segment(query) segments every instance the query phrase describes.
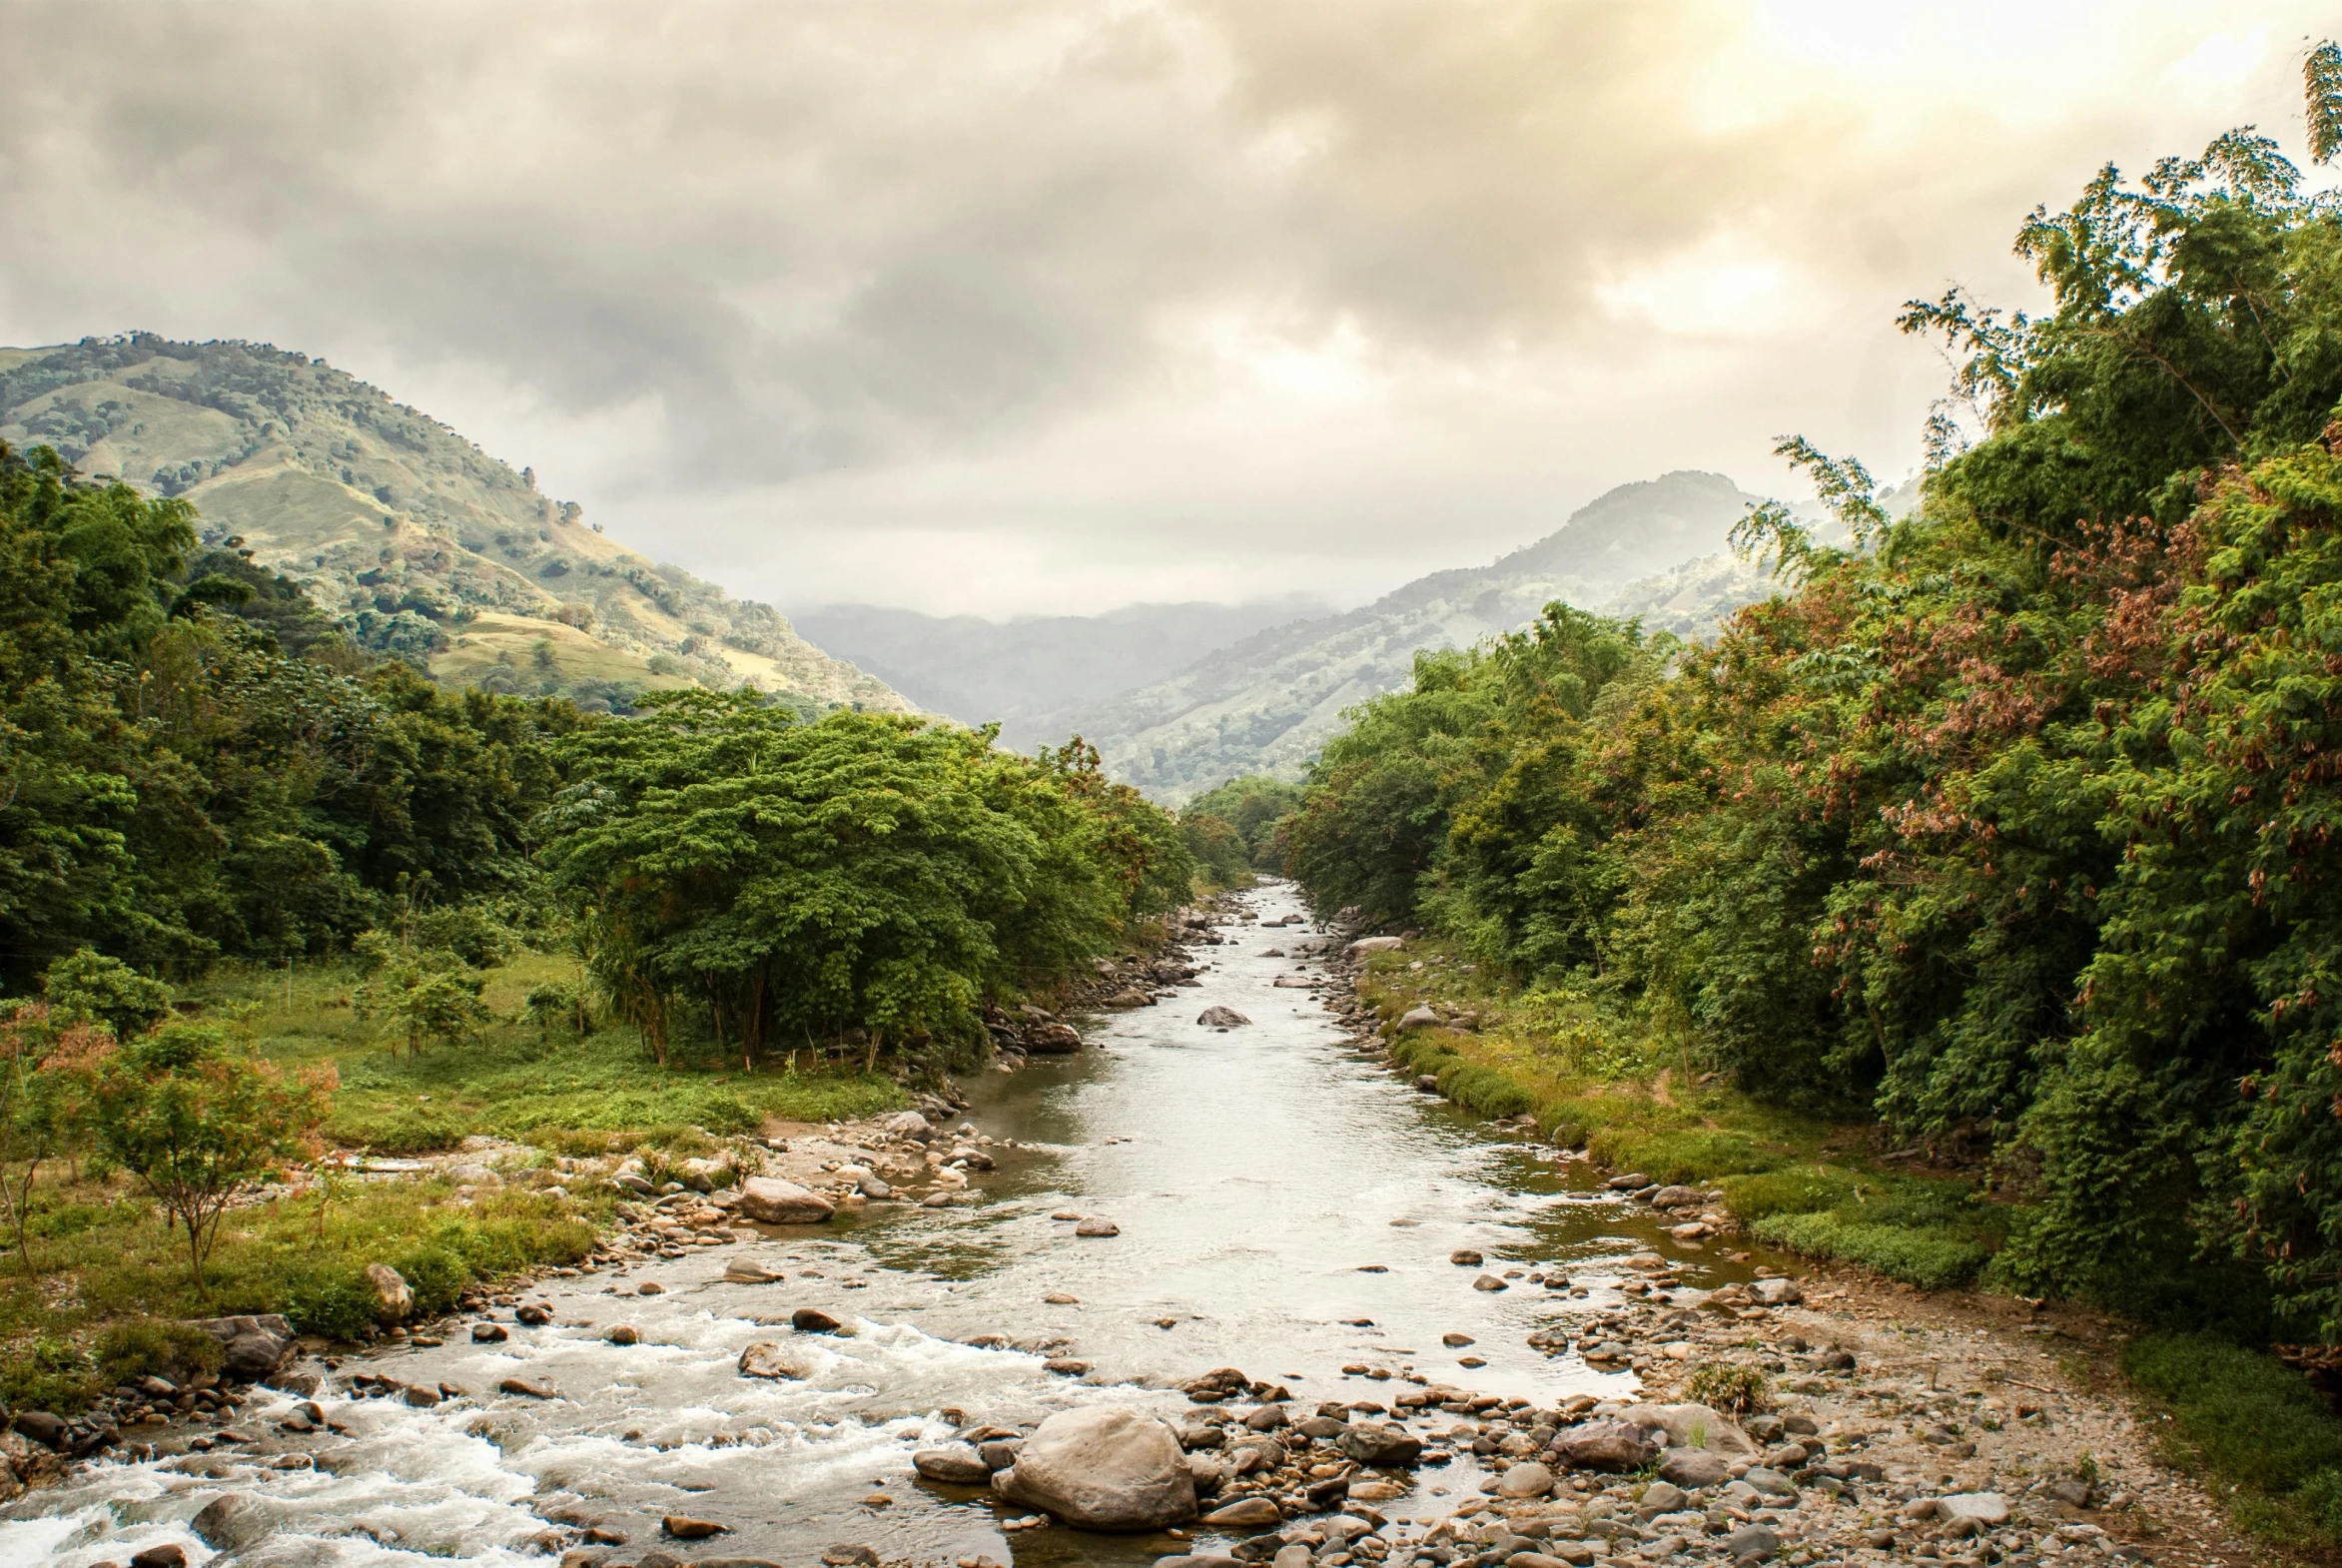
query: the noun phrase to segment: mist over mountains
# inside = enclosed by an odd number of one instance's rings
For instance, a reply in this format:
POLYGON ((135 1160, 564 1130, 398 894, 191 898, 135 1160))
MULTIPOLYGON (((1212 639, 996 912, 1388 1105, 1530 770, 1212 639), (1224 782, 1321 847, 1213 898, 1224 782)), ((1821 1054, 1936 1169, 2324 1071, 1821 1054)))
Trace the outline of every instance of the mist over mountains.
POLYGON ((1332 608, 1321 598, 1299 594, 1233 605, 1199 602, 1129 605, 1092 616, 1020 616, 1001 623, 971 614, 944 617, 866 604, 835 604, 793 613, 796 628, 832 654, 879 678, 925 709, 974 725, 999 721, 1002 743, 1020 751, 1063 742, 1098 705, 1131 690, 1159 682, 1213 651, 1264 629, 1325 616, 1332 608))
POLYGON ((1162 798, 1176 802, 1232 776, 1258 772, 1296 779, 1345 709, 1409 683, 1417 650, 1469 644, 1528 622, 1556 598, 1588 610, 1643 617, 1646 626, 1695 636, 1713 627, 1720 616, 1771 591, 1771 579, 1761 568, 1727 554, 1729 531, 1756 499, 1720 473, 1681 470, 1612 489, 1580 508, 1560 529, 1483 567, 1432 572, 1350 612, 1271 629, 1215 652, 1170 678, 1130 692, 1075 717, 1114 773, 1162 798))

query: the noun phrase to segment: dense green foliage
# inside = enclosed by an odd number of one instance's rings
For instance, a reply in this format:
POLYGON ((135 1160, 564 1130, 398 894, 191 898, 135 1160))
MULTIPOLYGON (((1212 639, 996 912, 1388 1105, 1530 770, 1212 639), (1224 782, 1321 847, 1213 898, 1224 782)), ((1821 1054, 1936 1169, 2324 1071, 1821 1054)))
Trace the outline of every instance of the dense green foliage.
POLYGON ((1137 920, 1183 902, 1193 867, 1165 815, 1098 772, 1096 754, 1077 744, 1034 760, 994 752, 990 734, 932 727, 904 717, 842 711, 808 724, 750 694, 687 692, 646 698, 643 718, 582 729, 561 752, 575 781, 545 818, 552 885, 571 908, 591 969, 619 1015, 638 1026, 662 1061, 677 1012, 703 1009, 718 1042, 731 1038, 749 1066, 764 1052, 860 1029, 874 1056, 886 1043, 982 1042, 981 1004, 1065 979, 1137 920))
POLYGON ((277 961, 362 947, 370 975, 357 1004, 405 1047, 458 1042, 483 1021, 480 972, 517 927, 549 933, 566 918, 621 1019, 639 1025, 661 1062, 676 1020, 738 1042, 751 1062, 769 1040, 981 1038, 976 1008, 1059 980, 1185 895, 1193 866, 1168 816, 1103 777, 1087 747, 1027 760, 993 753, 989 736, 848 711, 807 723, 799 704, 702 691, 656 699, 640 722, 593 718, 560 701, 443 693, 401 662, 373 660, 330 624, 293 582, 255 567, 234 541, 202 551, 188 504, 79 480, 52 450, 0 451, 0 993, 26 993, 54 961, 67 960, 68 1005, 132 1039, 162 1014, 130 997, 142 975, 186 978, 224 957, 277 961))
POLYGON ((1228 781, 1193 798, 1177 813, 1182 842, 1205 876, 1217 887, 1246 886, 1255 872, 1281 870, 1283 859, 1282 827, 1301 802, 1300 787, 1262 776, 1246 776, 1228 781))
POLYGON ((2127 187, 2109 169, 2067 214, 2034 214, 2017 241, 2053 294, 2048 315, 2004 317, 1954 295, 1911 309, 1905 327, 1950 339, 1974 440, 1943 414, 1921 512, 1890 524, 1867 473, 1784 440, 1849 531, 1848 548, 1826 548, 1775 505, 1751 513, 1743 543, 1777 562, 1786 590, 1740 613, 1711 647, 1680 648, 1557 606, 1532 630, 1474 650, 1420 658, 1414 690, 1369 702, 1320 759, 1287 837, 1290 866, 1321 906, 1442 930, 1522 981, 1583 987, 1761 1095, 1822 1109, 1871 1107, 1899 1136, 1983 1167, 2017 1210, 1996 1267, 2009 1283, 2092 1295, 2141 1310, 2258 1312, 2237 1266, 2266 1280, 2278 1311, 2342 1330, 2341 897, 2332 838, 2342 800, 2342 227, 2266 141, 2236 133, 2127 187))

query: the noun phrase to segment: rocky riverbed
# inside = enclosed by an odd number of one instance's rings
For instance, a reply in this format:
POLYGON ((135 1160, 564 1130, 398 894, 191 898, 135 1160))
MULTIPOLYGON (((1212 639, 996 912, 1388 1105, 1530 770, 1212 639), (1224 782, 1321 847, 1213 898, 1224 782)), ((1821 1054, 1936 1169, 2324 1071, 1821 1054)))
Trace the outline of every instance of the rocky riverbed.
POLYGON ((468 1298, 450 1318, 400 1323, 364 1354, 303 1345, 262 1369, 269 1324, 250 1325, 243 1368, 266 1382, 117 1391, 113 1443, 74 1459, 96 1428, 0 1437, 23 1493, 0 1509, 0 1561, 67 1568, 166 1561, 354 1565, 437 1559, 592 1568, 769 1563, 1394 1563, 1992 1562, 2243 1559, 2204 1498, 2154 1461, 2154 1440, 2095 1379, 2105 1325, 1970 1297, 1923 1297, 1738 1246, 1708 1193, 1616 1178, 1512 1126, 1483 1126, 1396 1076, 1355 1017, 1345 946, 1273 888, 1185 923, 1183 951, 1112 960, 1070 1053, 1047 1016, 996 1019, 1006 1066, 911 1114, 855 1125, 780 1130, 709 1165, 540 1164, 484 1147, 451 1161, 460 1181, 619 1182, 622 1223, 585 1267, 468 1298), (1727 1413, 1754 1373, 1766 1379, 1765 1410, 1727 1413))

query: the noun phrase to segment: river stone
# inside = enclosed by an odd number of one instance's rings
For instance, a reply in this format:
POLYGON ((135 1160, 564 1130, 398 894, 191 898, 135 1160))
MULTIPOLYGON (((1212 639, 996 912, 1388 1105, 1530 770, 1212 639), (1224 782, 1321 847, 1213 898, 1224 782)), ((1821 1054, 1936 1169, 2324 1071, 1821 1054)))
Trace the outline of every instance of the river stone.
POLYGON ((730 1527, 717 1522, 684 1515, 665 1515, 662 1519, 662 1530, 677 1540, 701 1540, 723 1533, 730 1533, 730 1527))
POLYGON ((1422 1453, 1422 1441, 1399 1427, 1385 1423, 1362 1421, 1352 1425, 1335 1444, 1345 1457, 1364 1467, 1373 1468, 1401 1468, 1415 1466, 1422 1453))
POLYGON ((1348 953, 1358 955, 1402 950, 1405 946, 1403 939, 1393 936, 1378 936, 1359 939, 1349 944, 1348 953))
POLYGON ((621 1346, 629 1346, 639 1343, 639 1331, 630 1325, 619 1324, 612 1327, 604 1332, 603 1337, 606 1342, 621 1346))
POLYGON ((1748 1525, 1732 1532, 1725 1543, 1735 1560, 1752 1561, 1770 1557, 1780 1549, 1780 1537, 1773 1530, 1757 1525, 1748 1525))
POLYGON ((882 1117, 878 1123, 879 1128, 898 1137, 919 1138, 931 1132, 931 1126, 925 1117, 916 1111, 902 1111, 882 1117))
POLYGON ((387 1264, 374 1263, 366 1266, 364 1273, 376 1297, 376 1314, 382 1320, 388 1322, 401 1321, 411 1310, 413 1303, 412 1293, 408 1284, 396 1269, 387 1264))
POLYGON ((287 1516, 283 1506, 250 1493, 229 1493, 214 1499, 195 1515, 189 1526, 206 1545, 220 1552, 234 1552, 252 1544, 281 1528, 287 1516))
POLYGON ((1277 1504, 1269 1498, 1254 1496, 1237 1500, 1203 1516, 1199 1523, 1213 1528, 1254 1530, 1273 1527, 1282 1523, 1282 1514, 1277 1504))
POLYGON ((763 1283, 778 1282, 785 1277, 782 1272, 750 1260, 736 1258, 728 1262, 722 1277, 724 1282, 735 1283, 763 1283))
POLYGON ((500 1392, 513 1395, 538 1399, 552 1399, 558 1397, 557 1389, 549 1382, 533 1381, 517 1376, 502 1379, 498 1386, 500 1392))
POLYGON ((1706 1449, 1671 1447, 1664 1451, 1658 1472, 1662 1479, 1679 1487, 1696 1489, 1720 1484, 1728 1477, 1729 1463, 1722 1455, 1706 1449))
POLYGON ((1023 1445, 1022 1437, 988 1439, 977 1444, 976 1449, 986 1467, 988 1474, 1011 1467, 1023 1445))
POLYGON ((857 1178, 856 1189, 864 1198, 874 1200, 890 1200, 895 1194, 891 1185, 873 1174, 866 1173, 857 1178))
POLYGON ((1505 1290, 1509 1287, 1505 1281, 1489 1274, 1484 1273, 1475 1278, 1472 1286, 1475 1290, 1492 1292, 1505 1290))
POLYGON ((499 1324, 491 1322, 480 1322, 472 1325, 470 1329, 470 1339, 476 1343, 494 1343, 506 1341, 509 1337, 508 1330, 499 1324))
POLYGON ((1440 1022, 1438 1014, 1428 1007, 1419 1006, 1404 1014, 1397 1022, 1395 1027, 1398 1032, 1404 1032, 1419 1028, 1437 1027, 1440 1022))
POLYGON ((846 1330, 840 1320, 825 1311, 810 1307, 800 1307, 791 1314, 791 1326, 795 1331, 807 1333, 822 1333, 843 1334, 846 1330))
POLYGON ((1789 1477, 1776 1470, 1763 1466, 1755 1466, 1747 1470, 1741 1478, 1743 1482, 1763 1496, 1778 1497, 1795 1496, 1796 1487, 1789 1477))
POLYGON ((1458 1266, 1479 1267, 1484 1263, 1484 1256, 1478 1249, 1460 1248, 1450 1253, 1450 1262, 1458 1266))
POLYGON ((1658 1208, 1674 1208, 1700 1206, 1707 1200, 1702 1189, 1686 1185, 1664 1185, 1650 1197, 1652 1205, 1658 1208))
POLYGON ((296 1333, 285 1316, 273 1314, 239 1315, 200 1320, 192 1324, 219 1342, 223 1350, 222 1376, 237 1381, 259 1381, 278 1371, 293 1356, 296 1348, 296 1333))
POLYGON ((1770 1278, 1753 1281, 1750 1286, 1751 1297, 1761 1305, 1774 1306, 1799 1303, 1804 1299, 1802 1290, 1794 1280, 1783 1278, 1770 1278))
POLYGON ((1083 1040, 1074 1028, 1066 1024, 1054 1022, 1028 1026, 1024 1033, 1025 1048, 1030 1054, 1053 1055, 1071 1055, 1078 1051, 1083 1040))
POLYGON ((1690 1499, 1682 1488, 1662 1478, 1648 1486, 1638 1502, 1638 1507, 1647 1515, 1675 1512, 1688 1506, 1690 1499))
POLYGON ((1939 1515, 1951 1520, 1971 1519, 1986 1527, 1996 1528, 2007 1523, 2010 1509, 2003 1496, 1994 1491, 1947 1495, 1937 1499, 1939 1515))
POLYGON ((1703 1404, 1688 1402, 1662 1405, 1636 1404, 1621 1412, 1621 1419, 1637 1425, 1661 1427, 1672 1447, 1703 1448, 1732 1457, 1753 1457, 1758 1451, 1756 1443, 1729 1416, 1703 1404))
POLYGON ((933 1481, 962 1485, 985 1485, 994 1470, 971 1444, 956 1442, 940 1446, 916 1451, 913 1456, 914 1467, 921 1476, 933 1481))
POLYGON ((809 1376, 809 1368, 803 1358, 790 1352, 775 1341, 757 1341, 746 1345, 738 1357, 737 1368, 740 1375, 775 1380, 797 1380, 809 1376))
POLYGON ((1600 1418, 1584 1422, 1557 1435, 1550 1448, 1562 1463, 1572 1467, 1617 1472, 1632 1472, 1651 1462, 1661 1450, 1659 1441, 1648 1429, 1622 1420, 1600 1418))
POLYGON ((772 1176, 750 1176, 740 1184, 739 1211, 750 1219, 766 1223, 785 1224, 825 1222, 833 1216, 834 1206, 830 1201, 798 1183, 772 1176))
POLYGON ((1453 1331, 1442 1334, 1442 1344, 1449 1348, 1463 1348, 1477 1343, 1474 1337, 1463 1333, 1453 1331))
POLYGON ((1218 1029, 1228 1029, 1248 1026, 1251 1021, 1243 1015, 1223 1006, 1214 1006, 1203 1011, 1196 1019, 1197 1025, 1218 1029))
POLYGON ((186 1550, 177 1543, 166 1543, 145 1549, 133 1555, 130 1560, 130 1568, 186 1568, 186 1550))
POLYGON ((1557 1478, 1546 1466, 1535 1462, 1521 1462, 1510 1467, 1498 1478, 1497 1495, 1504 1498, 1521 1499, 1542 1498, 1553 1490, 1557 1478))
POLYGON ((832 1568, 873 1568, 882 1561, 878 1552, 870 1546, 861 1544, 836 1544, 823 1549, 822 1562, 832 1568))
POLYGON ((1128 1532, 1157 1530, 1193 1518, 1196 1508, 1193 1483, 1175 1439, 1165 1423, 1125 1408, 1106 1406, 1060 1411, 1046 1418, 1026 1440, 1014 1466, 993 1475, 993 1486, 1010 1502, 1046 1510, 1066 1523, 1085 1529, 1128 1532))
POLYGON ((1120 1236, 1119 1224, 1110 1219, 1095 1216, 1081 1220, 1074 1232, 1077 1237, 1102 1238, 1120 1236))

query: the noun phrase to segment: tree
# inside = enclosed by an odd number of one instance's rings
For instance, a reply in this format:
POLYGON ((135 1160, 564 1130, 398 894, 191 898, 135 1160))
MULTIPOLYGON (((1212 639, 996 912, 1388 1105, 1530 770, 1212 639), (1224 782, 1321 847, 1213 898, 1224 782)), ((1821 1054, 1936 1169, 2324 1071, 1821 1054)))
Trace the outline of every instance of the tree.
POLYGON ((173 993, 169 986, 138 973, 119 960, 103 956, 85 947, 52 963, 44 975, 43 990, 51 1013, 61 1023, 93 1023, 105 1026, 117 1040, 129 1041, 147 1033, 172 1011, 173 993))
POLYGON ((359 1019, 382 1019, 393 1049, 402 1041, 410 1058, 418 1054, 426 1038, 453 1048, 494 1016, 481 999, 488 976, 464 962, 458 954, 444 949, 393 947, 378 933, 370 933, 371 942, 362 939, 362 951, 372 967, 369 978, 353 991, 352 1011, 359 1019))
POLYGON ((29 1247, 29 1201, 39 1172, 76 1131, 84 1108, 81 1094, 90 1059, 110 1043, 105 1035, 85 1022, 67 1021, 39 1003, 18 1006, 0 1024, 0 1206, 5 1208, 27 1276, 37 1276, 29 1247))
POLYGON ((330 1067, 288 1079, 275 1066, 229 1047, 215 1031, 178 1025, 99 1055, 88 1072, 88 1124, 106 1158, 140 1180, 188 1240, 192 1276, 200 1291, 209 1289, 203 1273, 223 1216, 240 1190, 288 1161, 314 1155, 315 1133, 326 1118, 336 1083, 330 1067))

